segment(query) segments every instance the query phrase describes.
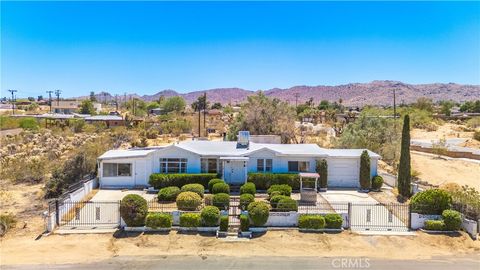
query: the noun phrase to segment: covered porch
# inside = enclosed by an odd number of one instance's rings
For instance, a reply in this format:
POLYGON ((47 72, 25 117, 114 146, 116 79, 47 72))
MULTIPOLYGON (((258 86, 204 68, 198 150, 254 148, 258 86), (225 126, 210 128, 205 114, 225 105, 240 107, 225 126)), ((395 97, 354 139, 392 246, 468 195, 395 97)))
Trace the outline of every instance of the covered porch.
POLYGON ((220 157, 219 160, 222 164, 223 171, 222 172, 222 179, 227 183, 231 185, 241 185, 247 182, 247 178, 248 168, 247 163, 249 159, 248 157, 228 156, 220 157))

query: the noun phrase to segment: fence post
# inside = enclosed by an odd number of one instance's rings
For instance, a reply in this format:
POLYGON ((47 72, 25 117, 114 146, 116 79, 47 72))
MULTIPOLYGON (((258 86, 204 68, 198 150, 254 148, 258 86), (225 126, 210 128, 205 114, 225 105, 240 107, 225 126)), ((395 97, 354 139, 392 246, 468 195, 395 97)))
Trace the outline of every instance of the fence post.
POLYGON ((350 230, 351 226, 351 218, 352 204, 350 201, 348 204, 348 227, 350 230))
POLYGON ((120 210, 121 200, 119 200, 118 203, 118 222, 119 228, 120 228, 122 224, 121 222, 121 218, 122 220, 120 210))
POLYGON ((56 220, 56 224, 58 227, 60 222, 59 217, 60 217, 59 210, 59 202, 57 198, 55 201, 55 210, 56 220))
POLYGON ((410 204, 408 204, 408 229, 410 230, 412 228, 411 219, 411 215, 412 213, 410 204))

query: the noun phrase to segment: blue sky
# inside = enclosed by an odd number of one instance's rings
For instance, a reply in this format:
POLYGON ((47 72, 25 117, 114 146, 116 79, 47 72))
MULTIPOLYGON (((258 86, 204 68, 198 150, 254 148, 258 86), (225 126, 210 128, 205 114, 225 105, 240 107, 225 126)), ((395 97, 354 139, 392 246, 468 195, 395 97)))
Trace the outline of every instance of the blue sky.
POLYGON ((222 87, 239 87, 252 90, 265 89, 276 87, 285 88, 297 85, 331 85, 387 79, 415 83, 448 82, 480 84, 480 2, 453 3, 449 2, 228 2, 7 2, 1 1, 1 96, 8 94, 7 89, 19 89, 19 96, 33 96, 44 94, 46 90, 62 89, 64 96, 86 95, 91 91, 108 91, 112 93, 136 92, 140 94, 152 94, 164 89, 172 89, 183 92, 222 87))

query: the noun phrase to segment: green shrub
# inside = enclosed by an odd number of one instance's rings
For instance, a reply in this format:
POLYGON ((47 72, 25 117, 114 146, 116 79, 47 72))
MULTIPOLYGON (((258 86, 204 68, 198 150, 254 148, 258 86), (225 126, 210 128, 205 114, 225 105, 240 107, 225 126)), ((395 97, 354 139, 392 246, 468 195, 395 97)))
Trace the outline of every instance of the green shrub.
POLYGON ((314 215, 304 214, 299 216, 298 223, 299 228, 304 229, 323 229, 325 226, 325 218, 321 215, 314 215))
POLYGON ((298 211, 298 202, 290 198, 284 198, 279 201, 275 210, 281 212, 298 211))
POLYGON ((208 182, 208 189, 211 194, 212 192, 213 188, 213 184, 214 185, 218 183, 225 183, 224 180, 216 178, 212 179, 208 182))
POLYGON ((271 185, 280 184, 284 184, 289 185, 292 189, 296 190, 300 190, 300 182, 298 174, 286 173, 249 173, 247 181, 255 184, 256 188, 260 190, 267 190, 271 185))
POLYGON ((147 215, 148 211, 148 207, 147 202, 142 196, 135 194, 129 194, 124 197, 121 201, 120 206, 120 214, 127 226, 132 227, 137 227, 145 225, 145 219, 147 215))
POLYGON ((326 160, 324 159, 320 159, 322 160, 317 161, 316 167, 316 171, 320 176, 319 180, 319 184, 320 188, 327 188, 328 182, 328 164, 326 160))
POLYGON ((325 224, 326 228, 335 229, 339 229, 341 228, 343 223, 343 219, 341 215, 334 213, 328 213, 330 214, 325 214, 324 217, 326 225, 325 224))
POLYGON ((13 228, 16 226, 17 220, 14 214, 12 213, 3 213, 5 214, 0 214, 0 236, 2 236, 7 233, 9 229, 13 228))
POLYGON ((437 231, 441 231, 445 230, 445 224, 443 220, 426 220, 424 224, 424 229, 429 230, 437 231))
POLYGON ((279 195, 275 195, 270 198, 270 203, 272 207, 272 208, 276 209, 277 207, 278 202, 283 199, 287 199, 291 198, 289 196, 279 195))
POLYGON ((248 205, 247 210, 248 208, 248 214, 252 224, 255 226, 262 226, 267 222, 269 215, 269 205, 264 202, 253 202, 248 205))
POLYGON ((155 229, 158 228, 171 228, 173 222, 173 218, 171 214, 165 213, 148 213, 148 214, 145 221, 145 226, 148 227, 155 229))
POLYGON ((271 193, 276 191, 280 193, 281 195, 290 196, 292 191, 292 187, 289 187, 291 186, 284 184, 280 184, 282 185, 271 185, 267 192, 269 195, 269 197, 271 193))
POLYGON ((382 177, 377 175, 372 178, 372 181, 371 186, 373 190, 380 190, 384 182, 382 177))
POLYGON ((200 227, 202 222, 201 217, 199 213, 182 213, 180 216, 180 227, 200 227))
POLYGON ((158 197, 158 201, 162 202, 163 201, 169 202, 171 201, 175 201, 177 197, 180 192, 180 190, 179 188, 175 186, 170 186, 172 187, 166 187, 159 190, 157 197, 158 197))
POLYGON ((32 130, 35 131, 39 129, 39 125, 36 119, 31 117, 25 117, 27 118, 22 118, 19 122, 19 126, 24 129, 28 130, 32 130))
POLYGON ((443 190, 439 189, 432 189, 424 191, 415 194, 411 199, 410 204, 412 212, 422 214, 433 214, 440 215, 445 210, 451 208, 452 200, 451 195, 447 192, 443 190))
POLYGON ((229 194, 230 192, 230 188, 228 184, 224 183, 217 183, 213 185, 211 193, 212 192, 213 194, 224 193, 229 194))
POLYGON ((249 204, 255 201, 255 199, 254 195, 247 193, 240 195, 240 206, 242 210, 246 210, 249 204))
POLYGON ((240 216, 240 230, 243 232, 249 231, 250 221, 248 217, 248 215, 242 214, 240 216))
POLYGON ((177 207, 179 210, 190 211, 195 211, 201 205, 202 201, 201 196, 196 193, 189 191, 185 191, 187 192, 181 192, 177 197, 176 201, 177 207))
POLYGON ((273 192, 270 193, 272 194, 269 194, 268 200, 271 201, 273 197, 280 195, 283 196, 281 192, 277 191, 273 191, 273 192))
POLYGON ((201 213, 202 225, 208 227, 214 227, 218 225, 219 220, 220 216, 220 212, 218 208, 214 206, 205 206, 207 207, 203 208, 201 213))
POLYGON ((445 229, 451 231, 455 231, 460 230, 462 223, 462 218, 461 214, 457 211, 453 210, 444 210, 442 213, 442 217, 445 225, 445 229))
POLYGON ((256 188, 254 183, 250 183, 248 182, 246 183, 240 187, 240 194, 248 194, 255 195, 256 191, 256 188))
POLYGON ((195 183, 203 185, 205 189, 208 187, 208 183, 210 180, 219 177, 214 173, 209 173, 187 174, 169 174, 155 173, 150 175, 149 180, 149 184, 155 188, 155 189, 159 189, 170 186, 176 186, 180 188, 185 185, 195 183))
POLYGON ((226 232, 228 230, 229 222, 229 217, 228 215, 226 216, 221 216, 220 219, 220 231, 226 232))
POLYGON ((189 191, 197 193, 199 196, 203 198, 204 194, 204 186, 200 184, 187 184, 183 186, 182 185, 181 190, 182 192, 189 191))
POLYGON ((218 193, 213 196, 213 200, 212 201, 214 206, 222 210, 228 209, 229 205, 230 197, 230 195, 225 193, 218 193))

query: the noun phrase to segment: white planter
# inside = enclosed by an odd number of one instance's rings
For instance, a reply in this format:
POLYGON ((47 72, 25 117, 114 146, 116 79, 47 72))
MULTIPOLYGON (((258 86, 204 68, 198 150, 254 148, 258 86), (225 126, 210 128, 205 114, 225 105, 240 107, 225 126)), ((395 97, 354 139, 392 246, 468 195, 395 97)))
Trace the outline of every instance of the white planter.
POLYGON ((145 227, 144 226, 140 227, 129 227, 125 226, 124 229, 124 231, 133 232, 143 232, 145 231, 145 227))
POLYGON ((145 232, 170 232, 171 230, 171 228, 155 228, 145 227, 145 232))
POLYGON ((433 234, 447 234, 456 233, 459 231, 441 231, 431 230, 427 230, 423 228, 420 228, 419 230, 426 233, 433 234))
POLYGON ((254 233, 263 233, 267 231, 267 227, 250 227, 249 230, 254 233))
POLYGON ((241 231, 240 233, 239 231, 239 236, 242 237, 252 238, 252 231, 244 231, 246 232, 241 231))
POLYGON ((178 227, 178 231, 183 232, 197 232, 197 227, 178 227))
POLYGON ((326 232, 342 232, 343 230, 343 228, 337 229, 326 228, 322 229, 303 229, 299 228, 299 231, 302 232, 317 232, 321 233, 326 232))
POLYGON ((226 237, 228 236, 228 232, 224 231, 221 231, 217 230, 216 235, 217 239, 219 237, 226 237))
POLYGON ((219 230, 219 226, 215 227, 197 227, 197 231, 200 232, 217 232, 219 230))
POLYGON ((133 232, 167 232, 171 231, 171 228, 152 228, 143 226, 141 227, 124 227, 125 232, 126 231, 133 232))

